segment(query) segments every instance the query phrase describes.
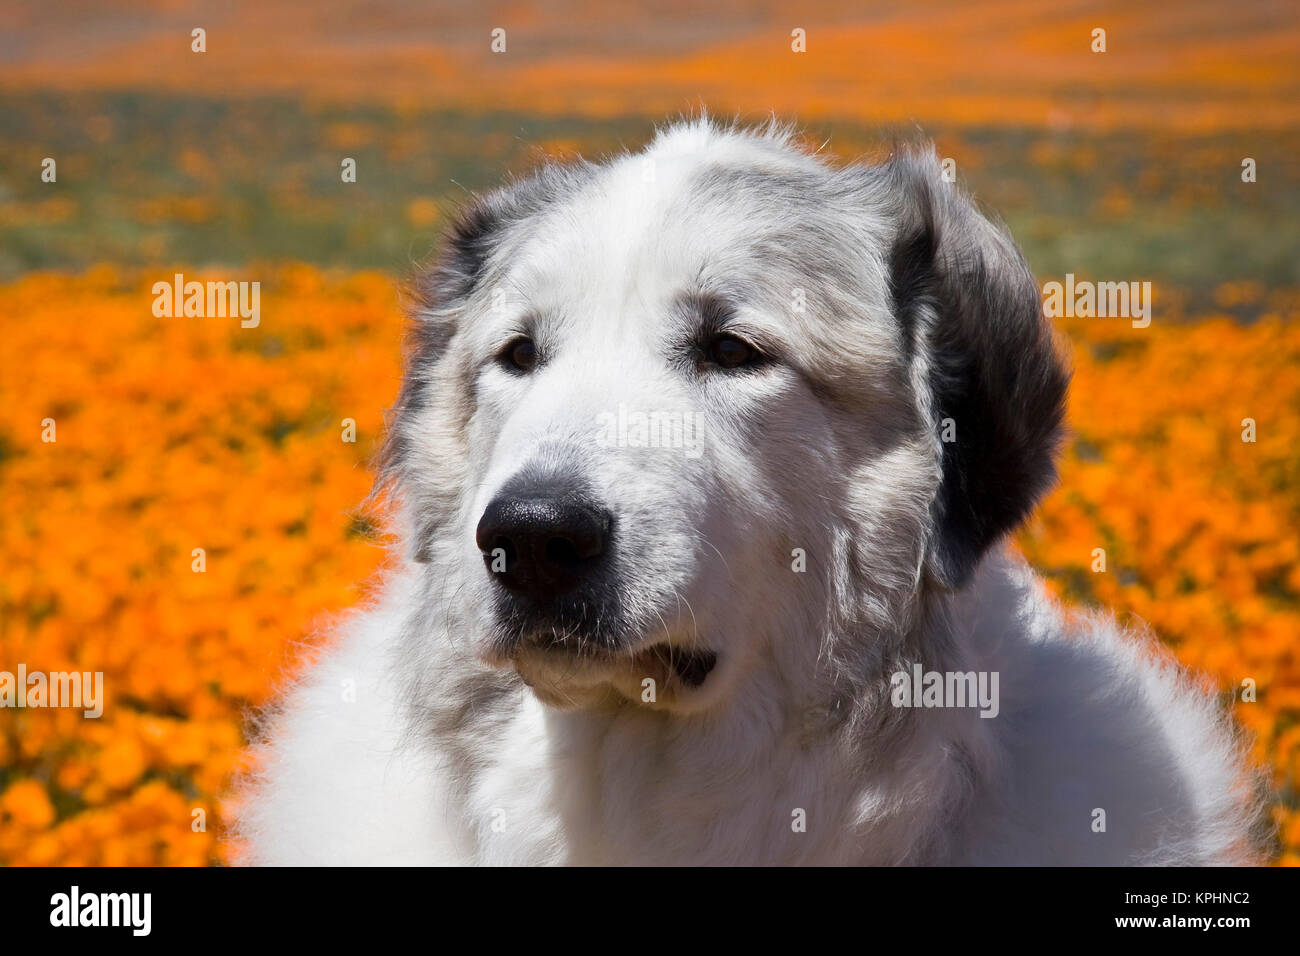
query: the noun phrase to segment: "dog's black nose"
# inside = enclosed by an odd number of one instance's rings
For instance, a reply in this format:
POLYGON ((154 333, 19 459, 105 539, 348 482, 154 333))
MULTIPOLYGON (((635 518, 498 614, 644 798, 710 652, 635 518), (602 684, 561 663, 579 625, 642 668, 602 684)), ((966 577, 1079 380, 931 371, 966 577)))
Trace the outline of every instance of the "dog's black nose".
POLYGON ((516 491, 505 490, 489 503, 477 526, 476 542, 494 579, 508 589, 536 599, 543 599, 572 591, 593 573, 605 551, 611 522, 610 514, 585 497, 570 490, 535 487, 516 491))

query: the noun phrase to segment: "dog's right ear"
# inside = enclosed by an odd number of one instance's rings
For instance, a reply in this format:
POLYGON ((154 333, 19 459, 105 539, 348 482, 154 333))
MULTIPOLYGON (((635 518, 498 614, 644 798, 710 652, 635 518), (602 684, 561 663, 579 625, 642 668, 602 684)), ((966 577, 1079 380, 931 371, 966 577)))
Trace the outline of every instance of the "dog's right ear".
MULTIPOLYGON (((404 351, 402 382, 396 402, 386 417, 386 437, 376 459, 377 479, 370 497, 375 498, 393 489, 407 490, 410 476, 409 464, 416 439, 412 433, 412 420, 429 405, 440 401, 433 392, 438 367, 460 324, 464 304, 483 281, 488 269, 490 256, 508 224, 508 205, 503 196, 495 194, 474 200, 462 210, 447 231, 441 248, 431 265, 414 274, 404 287, 410 317, 404 351)), ((433 531, 417 517, 413 559, 423 563, 430 557, 423 543, 432 540, 433 531)), ((441 514, 437 508, 423 508, 421 514, 441 514)))
POLYGON ((515 211, 507 193, 501 192, 475 198, 459 212, 446 233, 440 250, 430 265, 417 273, 407 285, 413 316, 413 358, 425 363, 435 361, 443 353, 456 330, 456 307, 464 302, 478 287, 484 279, 491 253, 515 211))
POLYGON ((1054 459, 1061 437, 1068 372, 1057 349, 1053 330, 1042 315, 1040 292, 1031 271, 1009 234, 988 221, 953 183, 945 182, 934 153, 896 152, 886 171, 898 201, 898 228, 890 257, 891 290, 910 360, 924 369, 925 402, 940 450, 941 482, 931 508, 933 534, 925 562, 931 577, 950 590, 965 585, 985 551, 1022 521, 1055 479, 1054 459))

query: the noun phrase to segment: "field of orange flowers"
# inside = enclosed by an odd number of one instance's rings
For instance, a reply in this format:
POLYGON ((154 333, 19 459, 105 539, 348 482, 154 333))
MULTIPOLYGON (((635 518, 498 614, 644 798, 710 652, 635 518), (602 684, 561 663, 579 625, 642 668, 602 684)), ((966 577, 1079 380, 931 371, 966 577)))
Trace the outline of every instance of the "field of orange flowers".
POLYGON ((34 864, 202 864, 220 860, 218 793, 240 753, 245 711, 260 702, 315 615, 348 605, 382 557, 367 520, 351 511, 370 488, 365 462, 395 389, 400 326, 390 279, 371 274, 333 281, 308 268, 282 270, 264 292, 262 329, 240 330, 239 320, 177 321, 152 318, 148 291, 103 268, 77 280, 37 275, 0 290, 7 369, 0 388, 3 501, 0 546, 8 565, 0 585, 0 659, 36 670, 103 670, 106 705, 98 721, 71 710, 9 710, 0 724, 0 862, 34 864), (356 420, 356 443, 343 441, 343 418, 356 420), (54 443, 41 440, 45 418, 55 419, 54 443), (195 572, 195 548, 203 548, 205 571, 195 572))
MULTIPOLYGON (((36 670, 103 670, 107 705, 98 721, 71 710, 11 710, 0 723, 0 864, 211 864, 227 859, 221 828, 223 783, 240 760, 249 709, 266 700, 276 675, 324 622, 322 615, 355 602, 384 559, 375 517, 354 510, 370 486, 366 463, 396 389, 401 320, 391 280, 385 275, 328 273, 309 266, 283 266, 263 276, 262 325, 246 331, 233 319, 154 319, 147 277, 101 266, 75 278, 37 273, 0 287, 0 330, 6 373, 0 381, 0 549, 8 563, 0 582, 0 659, 36 670), (344 441, 343 419, 355 419, 357 441, 344 441), (43 441, 44 419, 55 419, 54 441, 43 441)), ((1076 366, 1062 483, 1020 537, 1020 546, 1069 601, 1101 603, 1149 626, 1228 694, 1253 679, 1258 698, 1234 704, 1239 719, 1255 733, 1257 758, 1273 767, 1280 794, 1280 862, 1300 864, 1300 548, 1295 532, 1300 505, 1300 294, 1236 282, 1218 288, 1218 306, 1254 316, 1246 325, 1213 315, 1168 318, 1140 331, 1115 320, 1063 320, 1076 366), (1106 572, 1092 571, 1096 547, 1107 550, 1106 572), (1241 441, 1245 418, 1256 421, 1256 442, 1241 441)))
POLYGON ((1097 0, 1047 6, 1016 0, 914 0, 906 5, 875 0, 802 0, 793 4, 700 0, 693 3, 608 4, 582 0, 468 4, 454 0, 376 0, 357 13, 350 0, 261 0, 256 4, 188 4, 170 0, 134 0, 129 18, 110 5, 50 4, 41 0, 9 0, 28 43, 11 43, 0 66, 0 81, 46 89, 127 89, 240 96, 271 93, 349 100, 383 97, 403 104, 436 105, 478 113, 506 109, 532 115, 580 114, 613 119, 633 111, 660 118, 705 103, 721 114, 776 112, 805 119, 853 117, 874 124, 943 123, 1199 130, 1293 128, 1300 122, 1300 23, 1288 5, 1266 0, 1236 0, 1229 9, 1214 0, 1184 0, 1176 5, 1097 0), (209 32, 208 50, 200 57, 190 50, 189 31, 199 20, 209 32), (1110 32, 1105 54, 1092 52, 1091 31, 1100 25, 1110 32), (507 48, 493 50, 491 30, 502 28, 507 48), (794 53, 796 28, 803 33, 803 52, 794 53))

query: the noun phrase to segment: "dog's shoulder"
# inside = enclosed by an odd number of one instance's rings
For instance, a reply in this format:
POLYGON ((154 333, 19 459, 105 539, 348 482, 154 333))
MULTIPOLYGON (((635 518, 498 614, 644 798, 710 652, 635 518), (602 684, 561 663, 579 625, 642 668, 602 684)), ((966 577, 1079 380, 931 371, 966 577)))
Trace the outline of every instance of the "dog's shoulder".
POLYGON ((1017 782, 997 789, 984 802, 996 838, 983 843, 982 861, 1057 864, 1242 864, 1261 860, 1263 784, 1248 755, 1249 743, 1211 687, 1187 671, 1148 631, 1122 627, 1110 614, 1065 611, 1024 564, 1002 559, 990 562, 977 583, 979 610, 968 638, 982 666, 1000 671, 1001 709, 994 728, 1006 762, 1005 779, 1017 782))
POLYGON ((238 862, 257 865, 420 864, 455 862, 459 852, 446 821, 446 810, 432 754, 410 735, 410 724, 394 657, 394 638, 403 624, 400 582, 392 585, 382 603, 357 611, 336 622, 297 678, 290 678, 261 717, 252 755, 255 767, 239 783, 231 799, 238 862))

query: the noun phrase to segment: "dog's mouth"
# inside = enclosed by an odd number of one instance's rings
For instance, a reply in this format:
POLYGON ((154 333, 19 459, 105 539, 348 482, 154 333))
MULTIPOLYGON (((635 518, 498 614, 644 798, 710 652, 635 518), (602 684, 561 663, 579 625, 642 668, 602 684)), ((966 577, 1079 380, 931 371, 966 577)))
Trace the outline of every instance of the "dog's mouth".
POLYGON ((705 685, 718 663, 718 653, 703 647, 693 647, 667 641, 623 652, 581 644, 552 632, 542 632, 519 643, 510 655, 510 662, 529 685, 536 687, 543 683, 572 688, 610 682, 628 694, 635 693, 647 702, 657 702, 657 694, 697 690, 705 685))
POLYGON ((689 649, 665 643, 660 643, 634 656, 634 665, 638 663, 644 664, 647 671, 665 668, 672 673, 686 686, 696 688, 702 686, 717 664, 717 656, 715 652, 705 649, 689 649))

